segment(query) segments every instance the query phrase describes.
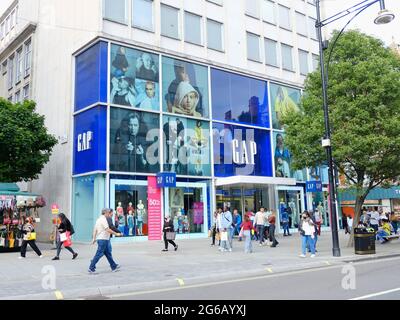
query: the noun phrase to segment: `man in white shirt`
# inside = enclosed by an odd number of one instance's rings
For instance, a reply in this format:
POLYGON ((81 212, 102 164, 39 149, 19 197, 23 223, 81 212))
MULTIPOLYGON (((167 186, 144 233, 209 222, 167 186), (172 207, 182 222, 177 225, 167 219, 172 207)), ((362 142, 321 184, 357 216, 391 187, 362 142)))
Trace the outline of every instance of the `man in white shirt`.
POLYGON ((379 225, 380 216, 378 210, 377 212, 377 208, 375 208, 375 210, 371 212, 370 213, 370 225, 375 231, 376 232, 378 231, 379 225))
POLYGON ((265 211, 264 207, 260 207, 260 209, 256 214, 254 220, 254 227, 256 228, 260 244, 260 246, 263 244, 264 240, 264 231, 265 215, 265 211))
POLYGON ((93 234, 93 238, 92 242, 93 244, 97 241, 98 246, 97 251, 94 257, 91 261, 88 272, 91 274, 95 274, 96 266, 97 262, 105 255, 108 261, 113 272, 117 271, 120 267, 112 258, 110 242, 110 235, 121 236, 121 234, 114 231, 110 229, 107 219, 107 215, 109 215, 112 211, 112 209, 103 209, 102 214, 97 220, 94 229, 93 234))

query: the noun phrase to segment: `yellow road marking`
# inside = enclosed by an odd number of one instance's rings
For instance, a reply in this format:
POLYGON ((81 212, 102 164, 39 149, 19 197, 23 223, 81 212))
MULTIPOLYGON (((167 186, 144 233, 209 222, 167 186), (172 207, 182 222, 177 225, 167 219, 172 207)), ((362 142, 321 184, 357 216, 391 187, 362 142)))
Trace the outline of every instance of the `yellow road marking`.
POLYGON ((273 270, 270 268, 265 269, 270 273, 273 273, 273 270))
POLYGON ((178 282, 180 286, 184 286, 185 284, 184 285, 184 280, 180 278, 176 278, 176 279, 178 282))
POLYGON ((57 300, 63 300, 64 298, 61 292, 62 291, 56 291, 54 292, 57 300))

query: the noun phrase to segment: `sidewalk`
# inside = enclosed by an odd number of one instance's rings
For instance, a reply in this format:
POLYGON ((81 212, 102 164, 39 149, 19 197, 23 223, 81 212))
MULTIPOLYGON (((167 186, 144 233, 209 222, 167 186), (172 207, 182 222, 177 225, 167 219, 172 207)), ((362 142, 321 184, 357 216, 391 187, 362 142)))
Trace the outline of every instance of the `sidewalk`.
POLYGON ((113 244, 113 254, 115 261, 121 265, 121 271, 112 273, 105 257, 100 260, 97 266, 98 275, 91 275, 86 272, 97 247, 93 245, 73 245, 74 250, 80 254, 75 261, 69 252, 63 249, 59 261, 51 261, 56 252, 47 244, 39 244, 44 256, 41 260, 32 250, 28 251, 26 259, 18 259, 19 253, 0 253, 1 264, 0 275, 2 282, 2 289, 0 293, 0 299, 72 299, 82 297, 93 297, 101 295, 148 290, 239 278, 243 277, 299 270, 307 268, 315 268, 347 263, 351 261, 380 258, 387 256, 400 255, 400 240, 394 240, 383 245, 376 242, 376 255, 354 255, 354 248, 346 248, 348 236, 340 232, 341 257, 332 257, 332 238, 330 232, 323 232, 318 240, 317 248, 318 252, 316 258, 299 258, 301 247, 298 233, 286 238, 281 235, 277 238, 280 243, 276 248, 261 246, 253 240, 253 254, 244 254, 244 243, 234 239, 233 252, 219 252, 217 247, 210 247, 211 238, 176 241, 180 248, 176 251, 161 252, 163 241, 140 242, 128 244, 113 244), (42 283, 46 284, 52 271, 56 273, 56 288, 44 289, 42 283))

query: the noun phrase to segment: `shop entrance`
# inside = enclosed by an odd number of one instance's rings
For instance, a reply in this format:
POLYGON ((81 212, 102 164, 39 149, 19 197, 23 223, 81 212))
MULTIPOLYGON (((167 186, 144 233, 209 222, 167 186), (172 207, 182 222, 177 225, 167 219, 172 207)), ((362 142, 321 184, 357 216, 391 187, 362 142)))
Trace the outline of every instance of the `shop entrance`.
MULTIPOLYGON (((298 228, 301 213, 305 210, 304 199, 304 191, 302 187, 277 187, 276 198, 277 196, 277 211, 279 214, 280 219, 284 211, 286 210, 288 214, 289 218, 289 228, 298 228)), ((279 224, 282 225, 282 223, 279 224)))

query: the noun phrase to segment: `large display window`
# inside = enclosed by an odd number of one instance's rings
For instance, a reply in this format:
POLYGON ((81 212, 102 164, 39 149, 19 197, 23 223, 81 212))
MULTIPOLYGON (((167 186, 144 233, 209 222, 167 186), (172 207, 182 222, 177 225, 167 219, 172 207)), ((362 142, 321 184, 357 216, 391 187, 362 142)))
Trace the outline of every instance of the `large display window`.
POLYGON ((159 57, 158 55, 117 45, 111 45, 110 86, 110 103, 138 108, 146 110, 159 110, 159 57))
POLYGON ((173 221, 175 231, 179 234, 196 234, 208 232, 208 217, 207 213, 208 207, 207 186, 207 182, 177 182, 176 187, 174 188, 167 188, 164 193, 165 197, 165 212, 168 213, 173 221))
POLYGON ((133 111, 120 108, 111 108, 110 117, 110 170, 115 171, 145 173, 156 173, 160 171, 159 158, 158 149, 159 151, 159 115, 153 113, 133 111))
POLYGON ((282 129, 282 117, 287 114, 291 112, 296 112, 300 111, 299 106, 300 98, 301 94, 300 90, 284 86, 271 83, 270 88, 271 101, 272 123, 274 129, 282 129))
POLYGON ((162 74, 163 96, 163 111, 181 115, 208 118, 209 116, 209 105, 208 101, 209 97, 208 82, 208 68, 200 65, 180 60, 164 57, 162 59, 162 74))
POLYGON ((267 82, 215 69, 211 69, 212 105, 213 119, 215 120, 236 122, 265 127, 270 127, 268 101, 268 91, 267 82))
POLYGON ((277 187, 277 211, 279 215, 280 226, 282 227, 281 218, 282 220, 282 214, 286 211, 289 217, 289 228, 298 228, 299 223, 301 214, 305 210, 304 199, 304 191, 302 187, 277 187))
POLYGON ((210 141, 210 135, 209 122, 171 116, 164 116, 163 132, 164 136, 164 170, 177 173, 179 175, 206 176, 211 176, 210 141))

